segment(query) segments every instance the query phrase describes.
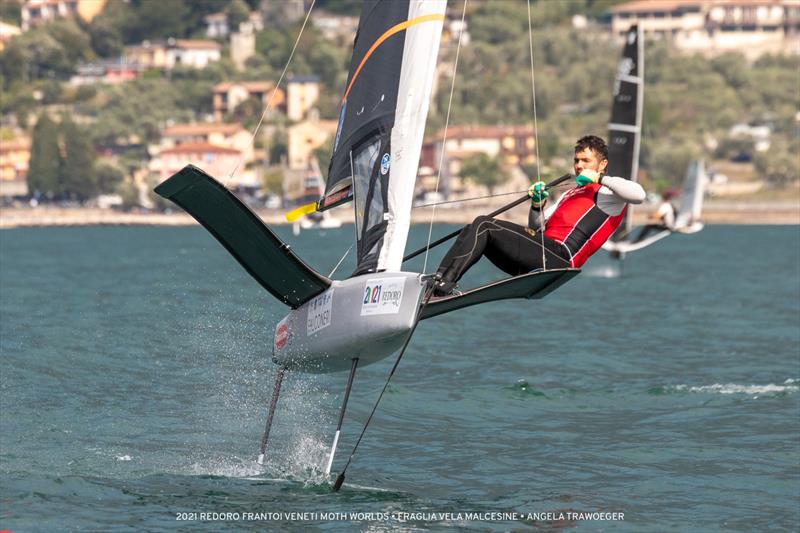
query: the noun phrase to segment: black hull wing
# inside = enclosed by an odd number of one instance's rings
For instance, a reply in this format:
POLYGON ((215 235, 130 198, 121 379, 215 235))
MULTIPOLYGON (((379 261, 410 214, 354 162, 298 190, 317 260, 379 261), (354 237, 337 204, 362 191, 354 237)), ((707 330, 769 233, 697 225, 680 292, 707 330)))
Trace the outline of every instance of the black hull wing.
POLYGON ((554 269, 550 270, 535 272, 501 280, 467 291, 460 295, 442 298, 432 298, 422 311, 420 319, 425 319, 474 305, 488 302, 514 298, 537 299, 543 298, 578 274, 581 269, 554 269))
POLYGON ((200 222, 236 259, 258 283, 284 304, 296 308, 327 289, 332 282, 309 267, 293 253, 287 245, 254 213, 223 185, 202 170, 192 165, 188 165, 155 188, 156 193, 174 202, 200 222))

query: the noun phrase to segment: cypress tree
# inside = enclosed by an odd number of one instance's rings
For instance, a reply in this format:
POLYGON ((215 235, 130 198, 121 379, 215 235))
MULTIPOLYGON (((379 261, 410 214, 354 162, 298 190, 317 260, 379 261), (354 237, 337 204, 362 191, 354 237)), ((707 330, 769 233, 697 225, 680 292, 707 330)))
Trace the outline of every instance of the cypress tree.
POLYGON ((37 191, 51 198, 59 193, 59 173, 61 164, 58 143, 58 127, 44 111, 39 117, 33 131, 30 162, 27 177, 28 189, 31 194, 37 191))
POLYGON ((61 125, 64 147, 64 156, 61 171, 61 192, 67 198, 84 201, 94 196, 97 191, 97 187, 94 166, 94 162, 96 155, 94 148, 88 138, 88 134, 67 116, 62 121, 61 125))

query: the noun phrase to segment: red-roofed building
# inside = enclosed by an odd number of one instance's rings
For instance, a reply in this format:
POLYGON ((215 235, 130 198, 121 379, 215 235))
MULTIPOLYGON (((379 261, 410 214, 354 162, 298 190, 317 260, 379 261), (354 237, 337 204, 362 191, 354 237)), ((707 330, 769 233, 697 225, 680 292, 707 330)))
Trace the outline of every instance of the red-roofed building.
POLYGON ((239 150, 247 163, 253 159, 254 146, 252 133, 247 131, 238 123, 208 123, 176 124, 166 128, 161 133, 161 141, 156 151, 163 151, 183 144, 203 142, 226 148, 239 150))
POLYGON ((506 126, 502 125, 486 126, 465 125, 448 127, 445 141, 445 131, 441 130, 423 143, 420 165, 421 186, 427 190, 433 190, 440 161, 445 162, 441 171, 439 190, 447 189, 453 192, 469 188, 469 185, 453 178, 460 176, 462 161, 474 155, 485 154, 494 158, 499 158, 502 165, 509 167, 536 163, 535 140, 534 129, 530 126, 506 126), (444 149, 444 159, 441 158, 444 149))
POLYGON ((233 188, 240 186, 259 186, 255 171, 244 169, 245 164, 240 150, 218 146, 205 142, 188 142, 161 151, 151 162, 151 172, 158 174, 161 182, 188 164, 192 164, 201 168, 227 186, 233 188), (238 167, 236 174, 231 177, 231 173, 238 167))

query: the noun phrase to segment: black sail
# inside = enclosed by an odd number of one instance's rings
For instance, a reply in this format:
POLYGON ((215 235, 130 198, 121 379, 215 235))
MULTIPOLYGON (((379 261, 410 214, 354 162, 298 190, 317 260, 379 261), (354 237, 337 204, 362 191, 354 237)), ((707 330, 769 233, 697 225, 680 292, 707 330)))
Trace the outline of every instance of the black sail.
POLYGON ((410 221, 410 212, 419 157, 428 109, 446 4, 445 0, 366 0, 362 10, 347 82, 340 105, 339 120, 325 193, 316 208, 321 211, 354 199, 357 242, 357 268, 355 274, 400 269, 410 221))
MULTIPOLYGON (((609 160, 607 174, 637 181, 642 118, 643 92, 644 83, 643 72, 643 38, 638 26, 634 25, 625 33, 625 44, 615 77, 613 99, 608 135, 609 160)), ((623 223, 612 237, 613 241, 629 233, 631 224, 631 209, 629 208, 623 223)))

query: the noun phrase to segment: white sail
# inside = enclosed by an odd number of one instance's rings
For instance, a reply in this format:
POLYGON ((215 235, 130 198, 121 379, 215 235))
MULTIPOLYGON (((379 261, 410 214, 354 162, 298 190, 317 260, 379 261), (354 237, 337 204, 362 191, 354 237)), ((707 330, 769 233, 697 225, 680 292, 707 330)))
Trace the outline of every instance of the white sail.
POLYGON ((701 216, 705 190, 708 179, 704 161, 698 160, 690 164, 687 173, 682 190, 675 222, 675 227, 680 228, 689 227, 698 222, 701 216))
POLYGON ((414 20, 424 17, 442 16, 438 23, 417 24, 408 28, 403 56, 395 120, 391 141, 391 163, 394 168, 387 193, 388 207, 387 219, 388 223, 376 270, 400 271, 410 225, 410 215, 422 143, 428 112, 446 4, 446 0, 421 0, 410 2, 408 20, 414 20))

